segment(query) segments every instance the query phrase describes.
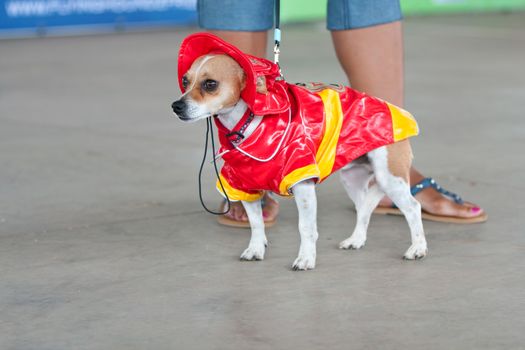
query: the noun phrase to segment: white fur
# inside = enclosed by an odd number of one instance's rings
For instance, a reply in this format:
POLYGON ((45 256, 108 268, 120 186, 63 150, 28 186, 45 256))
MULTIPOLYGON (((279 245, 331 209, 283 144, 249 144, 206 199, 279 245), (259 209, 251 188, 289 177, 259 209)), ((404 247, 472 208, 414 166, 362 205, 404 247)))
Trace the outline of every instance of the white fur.
POLYGON ((357 219, 354 231, 350 237, 340 243, 339 247, 343 249, 358 249, 364 246, 366 239, 367 230, 371 214, 384 194, 376 183, 370 188, 369 183, 373 176, 372 167, 368 164, 352 164, 352 163, 343 169, 340 174, 341 180, 348 195, 354 202, 357 214, 357 219))
MULTIPOLYGON (((317 211, 317 206, 315 190, 315 183, 311 180, 305 180, 293 186, 293 192, 297 206, 299 215, 299 222, 298 226, 301 239, 298 256, 292 265, 293 270, 306 270, 315 268, 316 258, 316 242, 318 238, 317 223, 316 215, 317 211)), ((249 202, 242 201, 248 217, 252 231, 250 241, 248 247, 241 255, 241 260, 263 260, 267 243, 261 205, 261 200, 249 202)))
POLYGON ((264 260, 265 248, 267 245, 267 239, 265 235, 265 228, 262 211, 261 200, 256 201, 249 202, 243 201, 242 203, 246 211, 251 227, 251 238, 247 249, 240 256, 241 260, 264 260))
POLYGON ((403 257, 410 260, 423 258, 427 253, 427 245, 424 234, 421 218, 421 206, 411 195, 409 185, 402 179, 391 174, 388 168, 388 154, 386 147, 381 147, 368 153, 369 163, 362 163, 350 164, 341 171, 341 180, 349 196, 355 203, 357 214, 357 221, 354 231, 350 237, 340 243, 339 247, 343 249, 358 249, 365 245, 367 230, 371 214, 385 193, 388 195, 405 216, 410 228, 412 244, 406 252, 403 257), (369 182, 375 176, 376 184, 370 187, 369 182))
POLYGON ((305 180, 294 185, 292 189, 298 210, 299 221, 298 224, 301 241, 300 244, 298 256, 292 265, 293 270, 306 270, 315 268, 316 260, 316 242, 318 238, 317 223, 317 203, 315 189, 315 183, 311 180, 305 180))
POLYGON ((404 215, 409 225, 411 236, 411 245, 404 255, 404 258, 409 260, 418 259, 425 257, 428 251, 421 218, 421 204, 410 194, 410 186, 402 179, 391 174, 388 168, 388 153, 386 147, 381 147, 368 153, 374 172, 377 183, 404 215))
MULTIPOLYGON (((411 245, 405 253, 403 258, 412 260, 423 258, 427 253, 427 245, 421 219, 421 206, 413 197, 410 192, 409 184, 402 179, 391 174, 388 167, 388 152, 386 147, 381 147, 368 153, 368 161, 360 159, 347 165, 341 172, 341 180, 349 196, 355 203, 357 214, 357 221, 353 232, 350 237, 341 242, 339 247, 343 249, 358 249, 364 246, 367 236, 367 231, 371 215, 383 196, 387 194, 404 215, 409 225, 411 236, 411 245), (370 187, 370 181, 375 177, 375 183, 370 187)), ((299 216, 298 225, 301 240, 298 255, 291 267, 295 270, 306 270, 315 268, 316 262, 316 242, 318 238, 317 223, 317 204, 314 180, 308 179, 295 184, 291 189, 296 201, 299 216)), ((251 228, 251 238, 248 246, 241 256, 241 260, 263 260, 267 244, 265 228, 260 200, 251 202, 242 202, 247 214, 251 228)), ((218 112, 219 119, 224 126, 230 130, 239 122, 247 108, 246 103, 241 99, 233 106, 224 108, 220 103, 227 91, 222 91, 215 102, 217 111, 211 112, 209 106, 201 105, 188 99, 188 113, 194 121, 218 112)), ((215 56, 206 56, 196 69, 196 78, 204 63, 215 56)), ((260 117, 253 122, 248 131, 253 131, 260 121, 260 117)))
POLYGON ((195 122, 201 119, 209 117, 211 115, 210 110, 206 105, 202 105, 197 103, 193 100, 188 98, 186 101, 187 109, 187 113, 188 115, 192 115, 192 119, 188 119, 184 120, 187 122, 195 122))
MULTIPOLYGON (((356 226, 351 236, 340 243, 339 247, 343 249, 358 249, 364 246, 366 241, 368 225, 372 212, 386 193, 406 217, 410 230, 412 244, 405 253, 403 257, 409 260, 420 259, 426 256, 428 250, 421 219, 421 206, 410 193, 410 187, 404 180, 391 174, 388 168, 387 147, 381 147, 368 153, 369 162, 359 162, 351 163, 341 171, 341 180, 349 196, 355 203, 357 214, 356 226), (374 177, 376 182, 370 187, 370 181, 374 177)), ((315 183, 311 180, 306 180, 293 185, 292 190, 297 205, 299 217, 299 230, 301 241, 298 256, 292 265, 293 270, 306 270, 315 268, 316 260, 316 242, 318 238, 317 223, 317 206, 315 190, 315 183)), ((266 239, 260 201, 243 203, 252 228, 252 237, 248 247, 240 257, 244 260, 263 260, 265 251, 266 239)))
POLYGON ((248 107, 244 100, 240 99, 237 104, 230 108, 222 110, 218 115, 218 117, 224 127, 231 131, 238 123, 242 118, 248 107))
MULTIPOLYGON (((215 55, 206 55, 201 61, 199 65, 196 67, 194 75, 196 77, 200 76, 199 75, 200 71, 206 62, 215 57, 218 57, 215 55)), ((192 84, 188 87, 187 87, 185 92, 180 98, 180 99, 184 98, 187 94, 191 92, 198 80, 199 79, 193 79, 193 80, 192 84)))

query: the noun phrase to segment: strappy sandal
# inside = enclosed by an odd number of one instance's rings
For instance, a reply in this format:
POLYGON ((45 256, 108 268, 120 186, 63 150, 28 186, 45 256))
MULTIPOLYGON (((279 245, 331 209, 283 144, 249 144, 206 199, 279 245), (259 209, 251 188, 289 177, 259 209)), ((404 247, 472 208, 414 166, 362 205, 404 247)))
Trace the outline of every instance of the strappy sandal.
MULTIPOLYGON (((488 215, 482 212, 480 215, 468 218, 452 216, 448 216, 432 214, 422 210, 422 219, 431 221, 460 224, 466 224, 481 223, 487 221, 488 215)), ((444 196, 449 198, 458 204, 471 204, 463 201, 459 195, 444 189, 432 178, 425 178, 417 184, 411 187, 411 192, 413 196, 430 186, 444 196)), ((392 207, 377 207, 373 213, 383 215, 393 215, 402 216, 402 213, 393 203, 392 207)))

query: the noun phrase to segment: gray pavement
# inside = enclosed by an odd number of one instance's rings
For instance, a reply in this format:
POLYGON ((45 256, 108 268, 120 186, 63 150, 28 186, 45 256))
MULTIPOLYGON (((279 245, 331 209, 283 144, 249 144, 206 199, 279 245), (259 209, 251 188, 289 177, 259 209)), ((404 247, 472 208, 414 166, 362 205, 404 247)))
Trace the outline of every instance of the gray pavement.
MULTIPOLYGON (((204 141, 204 124, 185 125, 171 117, 170 104, 177 95, 176 64, 178 45, 191 29, 78 37, 0 41, 0 349, 416 349, 525 349, 525 243, 523 223, 525 120, 522 104, 525 99, 525 13, 518 14, 413 18, 406 19, 407 107, 417 118, 423 133, 413 141, 417 167, 444 185, 483 206, 491 216, 487 224, 466 226, 425 222, 431 255, 418 263, 400 259, 409 242, 408 227, 401 217, 373 217, 366 247, 360 251, 339 251, 336 244, 350 234, 356 218, 336 176, 319 188, 318 269, 303 274, 289 270, 298 250, 294 201, 283 200, 279 224, 268 232, 270 245, 265 262, 237 261, 249 238, 247 231, 218 226, 200 207, 197 194, 197 172, 204 141)), ((281 59, 289 81, 345 82, 323 24, 285 26, 281 59)), ((218 202, 210 166, 205 183, 207 201, 212 205, 218 202)))

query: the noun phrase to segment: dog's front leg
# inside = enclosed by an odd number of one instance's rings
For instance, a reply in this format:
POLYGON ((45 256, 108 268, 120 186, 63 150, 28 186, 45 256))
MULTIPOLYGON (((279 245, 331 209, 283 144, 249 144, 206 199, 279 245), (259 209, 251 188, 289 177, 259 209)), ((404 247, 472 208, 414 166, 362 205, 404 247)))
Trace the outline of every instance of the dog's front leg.
POLYGON ((242 201, 243 206, 247 214, 251 228, 251 239, 248 248, 241 254, 240 259, 243 260, 264 260, 265 249, 267 245, 267 239, 265 235, 265 227, 262 210, 261 201, 257 200, 252 202, 242 201))
POLYGON ((317 210, 317 206, 315 188, 315 183, 311 180, 307 180, 294 185, 292 189, 298 209, 299 219, 299 230, 301 239, 298 257, 294 262, 292 266, 293 270, 306 270, 315 268, 316 258, 316 242, 318 238, 317 223, 316 214, 317 210))

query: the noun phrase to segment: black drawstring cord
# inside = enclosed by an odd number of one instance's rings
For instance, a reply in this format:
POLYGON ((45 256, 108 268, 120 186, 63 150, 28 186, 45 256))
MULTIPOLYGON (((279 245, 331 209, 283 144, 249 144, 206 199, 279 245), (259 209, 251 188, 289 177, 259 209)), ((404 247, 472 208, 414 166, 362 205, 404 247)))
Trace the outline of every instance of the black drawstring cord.
POLYGON ((208 117, 207 120, 207 126, 205 146, 203 159, 199 171, 198 183, 199 187, 199 196, 201 204, 205 210, 209 213, 216 215, 222 215, 226 214, 230 211, 231 207, 231 202, 225 190, 221 180, 219 174, 217 167, 215 155, 215 147, 213 130, 212 117, 208 117), (206 159, 208 146, 208 142, 210 131, 211 131, 212 156, 215 172, 216 175, 223 193, 225 195, 227 202, 227 210, 223 212, 216 212, 209 209, 204 203, 202 195, 202 172, 206 159))

